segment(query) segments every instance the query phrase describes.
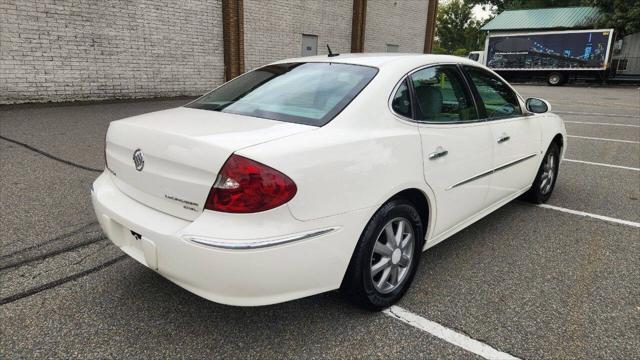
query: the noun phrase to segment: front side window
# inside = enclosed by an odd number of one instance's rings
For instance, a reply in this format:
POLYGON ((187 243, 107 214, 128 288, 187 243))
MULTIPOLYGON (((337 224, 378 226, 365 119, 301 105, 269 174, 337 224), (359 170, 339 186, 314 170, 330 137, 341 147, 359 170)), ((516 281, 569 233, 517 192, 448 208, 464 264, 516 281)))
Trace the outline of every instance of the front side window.
POLYGON ((398 114, 408 118, 412 117, 410 94, 409 89, 407 85, 407 80, 405 79, 398 88, 396 92, 392 101, 392 109, 398 114))
POLYGON ((495 119, 518 116, 522 114, 517 96, 506 83, 495 76, 482 69, 470 66, 465 66, 464 69, 467 72, 476 88, 481 99, 488 119, 495 119))
POLYGON ((376 68, 357 65, 330 63, 287 63, 267 66, 248 73, 229 82, 191 103, 187 107, 230 113, 315 126, 323 126, 331 120, 350 103, 373 78, 377 72, 376 68))
POLYGON ((472 99, 456 66, 452 65, 444 65, 440 66, 434 66, 420 70, 411 75, 411 81, 415 91, 415 96, 417 104, 416 109, 416 119, 423 121, 448 123, 455 122, 475 120, 478 116, 472 99))

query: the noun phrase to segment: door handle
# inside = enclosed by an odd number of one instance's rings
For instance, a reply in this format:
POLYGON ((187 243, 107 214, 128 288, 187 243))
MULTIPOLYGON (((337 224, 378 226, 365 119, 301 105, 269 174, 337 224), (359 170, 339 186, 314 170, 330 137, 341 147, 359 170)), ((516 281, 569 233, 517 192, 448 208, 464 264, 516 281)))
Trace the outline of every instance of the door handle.
POLYGON ((497 143, 503 143, 510 140, 510 136, 506 135, 504 135, 500 136, 497 140, 497 143))
POLYGON ((429 160, 435 160, 439 158, 441 158, 447 155, 448 153, 449 152, 441 147, 438 147, 435 152, 430 153, 428 156, 429 160))

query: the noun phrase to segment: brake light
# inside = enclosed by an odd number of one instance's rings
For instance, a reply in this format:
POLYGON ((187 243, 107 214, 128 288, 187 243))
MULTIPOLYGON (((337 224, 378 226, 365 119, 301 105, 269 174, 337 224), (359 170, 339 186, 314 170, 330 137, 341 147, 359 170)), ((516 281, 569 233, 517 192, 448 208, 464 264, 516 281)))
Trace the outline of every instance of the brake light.
POLYGON ((297 190, 295 183, 288 177, 282 173, 265 165, 244 157, 234 154, 229 157, 223 166, 209 194, 205 204, 205 209, 223 212, 236 213, 250 213, 268 210, 284 204, 293 198, 297 190))

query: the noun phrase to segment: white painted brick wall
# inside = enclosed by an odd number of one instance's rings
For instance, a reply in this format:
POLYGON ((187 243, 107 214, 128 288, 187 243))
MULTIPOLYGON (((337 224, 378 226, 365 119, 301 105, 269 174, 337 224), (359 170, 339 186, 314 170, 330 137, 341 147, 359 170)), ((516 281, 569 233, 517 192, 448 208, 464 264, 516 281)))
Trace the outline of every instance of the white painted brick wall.
POLYGON ((122 98, 142 98, 200 94, 223 82, 223 54, 221 0, 109 0, 0 0, 0 103, 87 100, 122 98))
MULTIPOLYGON (((161 97, 200 94, 220 84, 224 74, 221 0, 100 0, 0 0, 0 104, 7 103, 161 97)), ((349 53, 351 46, 352 0, 244 0, 245 70, 250 70, 267 63, 284 58, 301 56, 302 34, 318 35, 318 54, 326 54, 326 43, 330 44, 334 52, 349 53)), ((400 52, 422 52, 424 41, 428 0, 369 0, 366 15, 365 52, 385 52, 387 44, 399 45, 400 52)))
POLYGON ((364 48, 365 52, 386 52, 387 44, 399 45, 398 51, 404 53, 423 53, 427 18, 428 0, 367 0, 367 7, 365 29, 365 41, 364 48))
POLYGON ((352 0, 244 0, 244 30, 245 70, 248 71, 265 64, 281 59, 301 56, 301 48, 302 34, 318 35, 318 54, 327 54, 326 44, 329 43, 333 52, 342 53, 350 52, 351 46, 351 32, 353 4, 352 0))

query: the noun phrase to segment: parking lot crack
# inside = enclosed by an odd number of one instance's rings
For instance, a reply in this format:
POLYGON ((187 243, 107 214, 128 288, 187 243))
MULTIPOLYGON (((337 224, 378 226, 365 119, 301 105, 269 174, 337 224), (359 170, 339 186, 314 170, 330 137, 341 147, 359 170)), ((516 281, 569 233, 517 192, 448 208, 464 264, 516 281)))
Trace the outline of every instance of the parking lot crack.
POLYGON ((12 139, 0 135, 0 139, 4 140, 23 147, 53 160, 84 170, 89 171, 101 173, 104 170, 94 168, 80 164, 75 163, 71 161, 61 158, 34 147, 25 143, 12 139))
POLYGON ((106 242, 103 246, 99 247, 99 248, 92 251, 88 254, 73 262, 72 265, 78 265, 84 262, 88 258, 97 254, 101 251, 105 249, 107 247, 111 245, 111 243, 110 242, 106 242))
POLYGON ((59 249, 43 254, 23 259, 17 259, 13 262, 9 261, 6 263, 0 266, 0 271, 20 266, 36 261, 43 260, 62 253, 75 250, 82 247, 90 245, 97 242, 105 240, 107 236, 101 235, 95 238, 90 238, 84 241, 59 249))
POLYGON ((28 297, 49 289, 62 285, 103 269, 119 262, 127 258, 127 255, 121 255, 97 266, 69 276, 38 286, 16 294, 0 299, 0 305, 8 304, 26 297, 28 297))
POLYGON ((72 236, 80 233, 89 227, 93 225, 97 224, 97 221, 92 221, 94 222, 87 223, 76 229, 66 233, 47 240, 45 240, 34 245, 26 247, 16 251, 6 254, 0 256, 0 260, 4 259, 36 249, 40 248, 51 243, 66 239, 72 236))

